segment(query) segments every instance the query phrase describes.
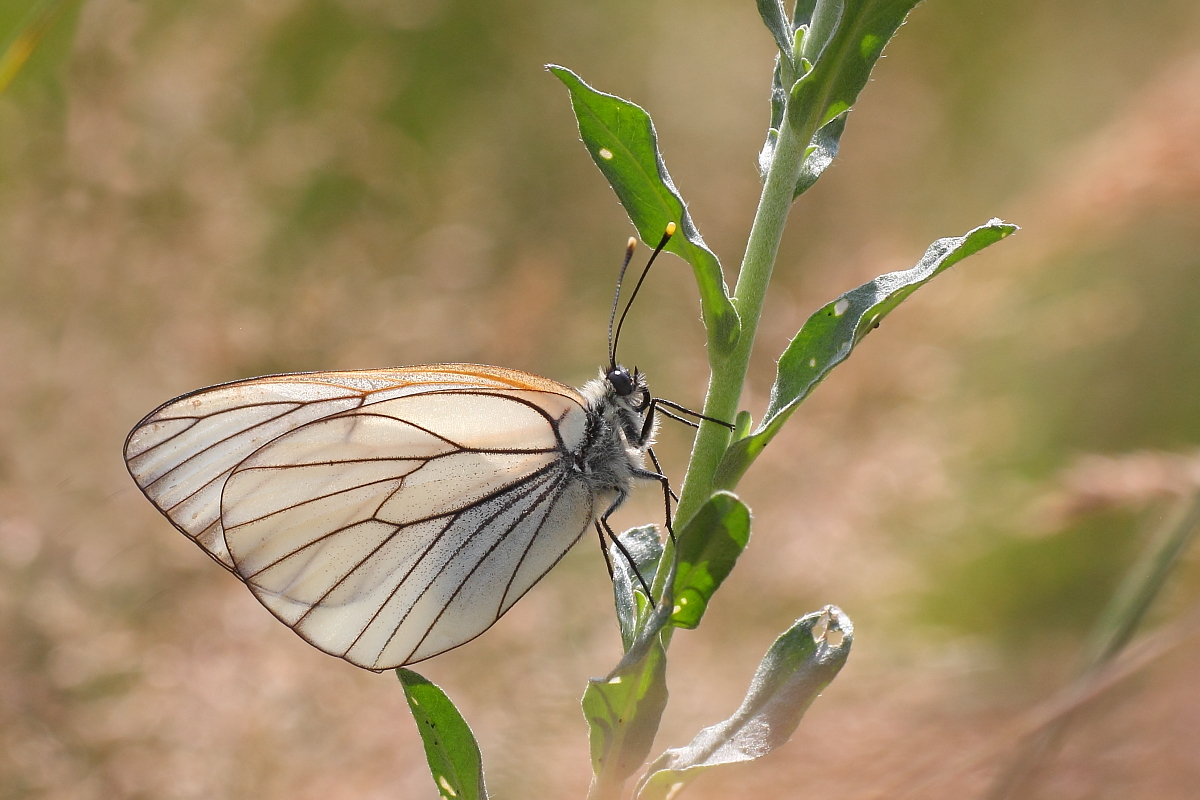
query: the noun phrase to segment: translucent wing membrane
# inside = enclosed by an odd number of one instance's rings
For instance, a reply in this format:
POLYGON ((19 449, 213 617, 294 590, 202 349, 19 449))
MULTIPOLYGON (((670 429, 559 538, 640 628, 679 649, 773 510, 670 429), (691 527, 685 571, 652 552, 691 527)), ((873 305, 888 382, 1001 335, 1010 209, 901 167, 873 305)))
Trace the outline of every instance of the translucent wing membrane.
POLYGON ((566 386, 521 372, 473 365, 441 365, 380 371, 276 376, 218 386, 171 401, 145 418, 128 437, 125 456, 131 473, 148 498, 184 533, 245 582, 268 609, 316 647, 363 667, 380 670, 418 661, 454 647, 482 633, 560 559, 592 522, 599 502, 572 467, 588 427, 581 396, 566 386))

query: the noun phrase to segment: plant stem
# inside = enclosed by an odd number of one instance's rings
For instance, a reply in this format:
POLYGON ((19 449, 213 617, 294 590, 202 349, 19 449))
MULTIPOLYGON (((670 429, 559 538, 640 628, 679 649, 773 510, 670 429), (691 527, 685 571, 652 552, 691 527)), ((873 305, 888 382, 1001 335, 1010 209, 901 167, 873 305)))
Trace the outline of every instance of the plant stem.
POLYGON ((608 775, 602 774, 594 777, 589 789, 587 796, 587 800, 618 800, 621 796, 624 786, 625 781, 613 782, 608 775))
MULTIPOLYGON (((740 317, 740 337, 734 350, 725 357, 712 356, 710 378, 703 414, 714 418, 732 421, 735 416, 747 373, 758 324, 775 260, 793 199, 795 188, 813 130, 795 131, 785 114, 772 164, 768 172, 739 273, 733 300, 740 317)), ((680 501, 676 514, 676 526, 682 527, 712 493, 715 473, 729 442, 730 432, 722 426, 704 421, 698 431, 680 495, 680 501)))

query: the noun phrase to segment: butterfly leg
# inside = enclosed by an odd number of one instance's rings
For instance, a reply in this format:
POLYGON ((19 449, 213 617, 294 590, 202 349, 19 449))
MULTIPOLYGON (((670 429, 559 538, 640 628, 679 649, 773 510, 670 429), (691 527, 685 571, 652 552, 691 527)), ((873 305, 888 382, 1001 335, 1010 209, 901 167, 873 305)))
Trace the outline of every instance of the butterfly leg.
POLYGON ((596 520, 594 524, 599 538, 599 542, 606 566, 610 581, 614 579, 614 574, 612 561, 610 557, 604 531, 601 527, 599 520, 596 520))
MULTIPOLYGON (((660 474, 665 474, 662 469, 652 448, 648 446, 647 452, 655 468, 655 471, 660 474)), ((675 492, 669 487, 666 487, 670 497, 678 504, 679 499, 675 492)), ((669 512, 669 505, 668 507, 668 514, 669 512)))
MULTIPOLYGON (((640 572, 634 559, 625 546, 611 528, 607 518, 624 502, 624 496, 618 496, 597 521, 597 526, 602 526, 604 531, 625 558, 646 595, 650 600, 652 608, 654 604, 653 595, 649 586, 640 572)), ((612 575, 610 566, 610 577, 612 575)), ((608 557, 606 553, 606 562, 608 557)))
MULTIPOLYGON (((676 541, 670 504, 670 500, 674 495, 667 476, 659 472, 638 469, 633 471, 634 477, 646 480, 658 481, 663 488, 666 511, 665 518, 666 527, 672 542, 676 541)), ((653 463, 658 467, 657 460, 652 456, 653 463)))
POLYGON ((728 422, 704 415, 679 404, 660 398, 652 398, 650 405, 652 409, 671 418, 697 428, 697 424, 682 418, 666 410, 669 408, 702 420, 711 422, 727 428, 732 431, 735 426, 728 422))

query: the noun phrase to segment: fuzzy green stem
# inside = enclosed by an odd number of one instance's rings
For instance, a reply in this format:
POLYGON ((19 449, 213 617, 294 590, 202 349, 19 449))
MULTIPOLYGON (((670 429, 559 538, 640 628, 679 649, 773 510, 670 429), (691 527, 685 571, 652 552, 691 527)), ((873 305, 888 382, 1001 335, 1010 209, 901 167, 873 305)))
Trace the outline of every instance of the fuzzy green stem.
POLYGON ((626 781, 614 781, 608 774, 602 774, 594 777, 587 795, 587 800, 620 800, 620 798, 626 781))
MULTIPOLYGON (((733 421, 735 417, 748 369, 758 324, 777 253, 794 196, 794 191, 813 130, 796 131, 785 116, 772 164, 766 179, 739 274, 733 299, 741 320, 741 331, 737 346, 725 357, 712 357, 710 380, 703 413, 713 418, 733 421)), ((729 442, 730 432, 722 426, 705 422, 698 431, 682 488, 676 516, 677 526, 682 527, 712 493, 715 473, 729 442)))

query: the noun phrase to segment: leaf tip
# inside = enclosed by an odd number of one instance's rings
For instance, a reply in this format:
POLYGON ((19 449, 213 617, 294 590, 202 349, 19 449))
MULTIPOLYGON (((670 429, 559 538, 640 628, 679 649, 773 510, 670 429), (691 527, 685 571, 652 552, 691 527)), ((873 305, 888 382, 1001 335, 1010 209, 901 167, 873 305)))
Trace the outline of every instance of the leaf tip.
POLYGON ((1002 237, 1006 237, 1020 230, 1019 226, 1015 224, 1006 222, 999 218, 994 217, 987 222, 985 227, 998 229, 1001 233, 1002 237))
POLYGON ((814 643, 818 647, 818 659, 825 662, 835 658, 845 659, 853 640, 853 624, 847 615, 834 605, 827 605, 821 610, 808 618, 813 620, 809 631, 814 643))

